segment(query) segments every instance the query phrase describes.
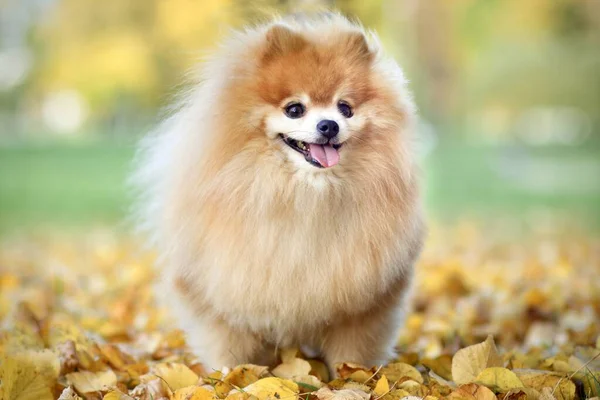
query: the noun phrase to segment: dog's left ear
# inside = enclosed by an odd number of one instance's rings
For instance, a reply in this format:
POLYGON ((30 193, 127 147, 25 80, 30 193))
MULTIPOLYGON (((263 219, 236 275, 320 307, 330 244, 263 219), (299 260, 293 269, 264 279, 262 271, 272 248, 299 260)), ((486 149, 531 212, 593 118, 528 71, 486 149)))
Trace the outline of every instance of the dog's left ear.
POLYGON ((305 46, 307 42, 301 35, 284 25, 276 24, 269 29, 266 34, 266 40, 267 44, 263 56, 263 60, 267 61, 268 60, 279 55, 283 55, 292 52, 301 50, 305 46))
POLYGON ((356 56, 361 59, 370 60, 374 54, 369 47, 369 44, 365 35, 361 32, 353 32, 348 35, 347 44, 348 52, 356 56))

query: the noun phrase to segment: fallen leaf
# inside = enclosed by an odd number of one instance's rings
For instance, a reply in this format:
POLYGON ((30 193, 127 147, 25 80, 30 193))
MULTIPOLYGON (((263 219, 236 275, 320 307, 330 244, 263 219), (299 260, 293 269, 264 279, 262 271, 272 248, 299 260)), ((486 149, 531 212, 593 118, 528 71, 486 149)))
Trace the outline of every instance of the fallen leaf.
POLYGON ((259 380, 248 387, 244 388, 244 392, 250 393, 255 396, 260 400, 279 399, 286 397, 294 398, 299 391, 298 385, 292 381, 274 377, 267 377, 259 380))
POLYGON ((382 375, 380 379, 377 382, 374 388, 373 392, 378 396, 382 396, 391 390, 390 389, 389 383, 385 375, 382 375))
POLYGON ((9 355, 5 355, 0 358, 0 381, 2 384, 0 387, 0 399, 7 400, 39 400, 54 399, 52 389, 59 374, 60 368, 60 363, 58 358, 51 350, 29 350, 9 355))
POLYGON ((308 361, 311 366, 310 374, 315 376, 321 381, 325 382, 329 382, 330 378, 329 371, 328 367, 321 361, 312 359, 308 361))
POLYGON ((232 385, 236 387, 241 388, 245 387, 257 381, 268 369, 267 367, 260 366, 249 364, 245 364, 236 367, 223 378, 222 379, 223 382, 232 385))
POLYGON ((454 391, 449 395, 449 399, 456 399, 479 400, 496 400, 496 396, 490 389, 485 386, 480 385, 473 383, 461 385, 454 391))
POLYGON ((171 398, 172 392, 164 380, 153 375, 148 375, 143 377, 143 378, 148 380, 141 383, 134 388, 129 394, 137 400, 167 400, 171 398))
POLYGON ((305 360, 299 358, 293 357, 295 358, 288 358, 281 364, 276 367, 272 370, 273 375, 277 377, 288 379, 292 379, 296 376, 301 376, 309 374, 311 370, 311 366, 309 362, 305 360))
POLYGON ((448 355, 442 355, 432 359, 430 358, 423 359, 421 362, 422 365, 428 368, 446 380, 452 380, 452 356, 448 355))
POLYGON ((172 396, 172 400, 212 400, 217 399, 215 393, 208 390, 204 388, 196 386, 190 386, 178 389, 177 389, 172 396))
POLYGON ((352 389, 332 390, 326 387, 323 387, 313 394, 320 400, 367 400, 370 398, 370 394, 360 390, 356 389, 352 389))
POLYGON ((134 360, 129 356, 122 352, 117 346, 110 344, 105 344, 99 346, 100 351, 105 360, 113 367, 120 370, 124 368, 125 365, 134 363, 134 360))
POLYGON ((132 397, 117 390, 113 390, 104 395, 103 400, 135 400, 132 397))
POLYGON ((452 377, 455 383, 462 384, 473 382, 482 371, 490 367, 503 367, 503 361, 498 352, 494 342, 493 338, 490 334, 484 342, 461 349, 455 354, 452 360, 452 377))
POLYGON ((567 378, 565 374, 561 374, 539 370, 516 370, 514 371, 520 380, 526 387, 530 387, 540 392, 545 388, 551 388, 554 393, 553 396, 559 400, 572 399, 575 397, 576 387, 574 383, 567 378))
POLYGON ((69 386, 63 390, 60 395, 58 399, 59 400, 82 400, 82 398, 75 392, 71 386, 69 386))
POLYGON ((398 382, 401 378, 406 377, 419 383, 423 383, 424 380, 420 372, 414 367, 408 364, 404 363, 392 363, 382 368, 381 368, 379 372, 387 377, 390 382, 398 382))
POLYGON ((294 382, 298 384, 303 391, 314 391, 320 388, 324 385, 318 378, 312 375, 306 375, 304 376, 298 376, 294 377, 294 382))
POLYGON ((162 363, 154 365, 151 369, 151 373, 163 379, 172 391, 188 386, 192 386, 198 383, 199 377, 190 369, 186 365, 179 363, 162 363))
POLYGON ((336 364, 336 370, 341 379, 351 379, 356 382, 363 383, 373 376, 376 370, 377 369, 372 368, 368 368, 362 365, 348 362, 336 364))
POLYGON ((83 371, 70 373, 66 375, 67 382, 75 387, 76 390, 80 393, 86 393, 110 389, 114 388, 117 383, 117 378, 115 374, 112 370, 107 370, 98 372, 83 371))
POLYGON ((552 393, 553 389, 548 387, 549 388, 543 388, 541 392, 538 400, 556 400, 556 399, 552 393))
POLYGON ((56 346, 56 350, 58 351, 60 363, 60 372, 62 376, 66 374, 74 371, 79 365, 79 360, 76 349, 75 344, 72 340, 68 340, 62 343, 61 343, 56 346))
POLYGON ((517 388, 520 388, 524 386, 515 373, 505 368, 497 367, 485 368, 476 378, 474 382, 486 386, 495 391, 506 391, 517 388))

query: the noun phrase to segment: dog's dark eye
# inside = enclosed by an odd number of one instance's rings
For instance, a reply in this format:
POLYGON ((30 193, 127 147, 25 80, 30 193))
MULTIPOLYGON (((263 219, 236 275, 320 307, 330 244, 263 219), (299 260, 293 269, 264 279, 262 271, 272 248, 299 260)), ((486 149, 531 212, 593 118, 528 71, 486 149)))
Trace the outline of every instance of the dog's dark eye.
POLYGON ((350 105, 345 102, 341 101, 338 104, 338 109, 341 114, 345 117, 347 118, 351 118, 353 115, 353 111, 350 105))
POLYGON ((305 107, 300 103, 294 103, 287 105, 285 108, 285 114, 290 118, 295 119, 299 118, 303 116, 305 112, 305 107))

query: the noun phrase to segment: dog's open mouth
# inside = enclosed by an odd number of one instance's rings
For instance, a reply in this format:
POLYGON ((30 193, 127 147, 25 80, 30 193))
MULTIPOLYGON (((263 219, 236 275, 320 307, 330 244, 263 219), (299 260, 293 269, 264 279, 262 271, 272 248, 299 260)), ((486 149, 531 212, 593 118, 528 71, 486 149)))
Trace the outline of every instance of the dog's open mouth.
POLYGON ((311 143, 299 141, 281 134, 280 136, 284 143, 304 156, 306 161, 312 165, 319 168, 327 168, 336 165, 339 161, 339 150, 343 144, 329 144, 331 143, 321 144, 311 143))

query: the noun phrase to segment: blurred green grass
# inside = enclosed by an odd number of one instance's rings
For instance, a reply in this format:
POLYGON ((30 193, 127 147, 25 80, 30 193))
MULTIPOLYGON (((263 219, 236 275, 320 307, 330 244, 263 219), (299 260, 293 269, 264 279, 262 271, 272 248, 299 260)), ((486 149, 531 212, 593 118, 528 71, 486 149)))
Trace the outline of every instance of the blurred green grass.
MULTIPOLYGON (((454 136, 451 140, 441 140, 422 162, 425 184, 426 202, 430 219, 452 223, 466 217, 477 219, 496 218, 519 219, 533 213, 555 216, 568 220, 579 220, 594 227, 600 226, 600 166, 598 158, 600 147, 597 143, 575 146, 529 148, 496 146, 469 143, 454 136)), ((122 224, 127 214, 130 198, 126 185, 126 177, 130 170, 135 148, 133 143, 117 143, 112 140, 80 143, 15 144, 8 146, 0 146, 0 233, 49 227, 85 227, 97 224, 122 224)))
POLYGON ((128 205, 125 181, 134 151, 133 144, 118 144, 110 142, 84 143, 83 144, 57 143, 33 145, 29 144, 22 144, 0 147, 0 231, 4 232, 15 229, 27 229, 50 226, 83 226, 99 223, 113 223, 119 221, 126 213, 128 205))

